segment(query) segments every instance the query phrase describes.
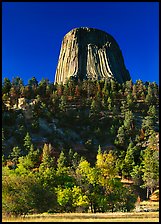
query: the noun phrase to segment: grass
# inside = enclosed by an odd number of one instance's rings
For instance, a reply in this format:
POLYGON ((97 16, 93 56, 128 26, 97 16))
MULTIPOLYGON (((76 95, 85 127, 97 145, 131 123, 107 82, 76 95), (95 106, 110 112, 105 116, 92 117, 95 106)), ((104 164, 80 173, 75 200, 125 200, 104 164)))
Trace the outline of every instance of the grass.
POLYGON ((2 215, 2 222, 159 222, 159 202, 154 202, 144 201, 140 203, 140 212, 118 212, 110 213, 112 212, 102 213, 62 213, 50 214, 46 213, 40 214, 28 215, 24 217, 16 217, 18 218, 12 217, 3 217, 2 215), (144 212, 144 208, 148 211, 150 212, 144 212))
POLYGON ((93 214, 89 213, 71 213, 51 214, 47 214, 33 215, 29 215, 25 217, 11 218, 2 218, 3 223, 4 222, 159 222, 159 212, 133 212, 125 213, 118 212, 114 213, 97 213, 93 214))

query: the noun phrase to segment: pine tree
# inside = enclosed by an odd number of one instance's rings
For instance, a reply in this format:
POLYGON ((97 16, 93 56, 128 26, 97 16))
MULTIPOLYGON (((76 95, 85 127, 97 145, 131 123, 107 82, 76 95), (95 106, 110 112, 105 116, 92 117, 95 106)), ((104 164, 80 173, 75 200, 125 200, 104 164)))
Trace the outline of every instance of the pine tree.
POLYGON ((8 78, 4 78, 3 84, 2 87, 2 94, 9 94, 11 87, 11 83, 9 79, 8 78))
POLYGON ((125 111, 124 125, 125 130, 126 129, 129 134, 132 129, 133 129, 133 125, 134 117, 132 111, 127 111, 126 113, 125 111))
POLYGON ((132 93, 130 93, 128 94, 126 99, 127 103, 129 109, 132 109, 134 105, 133 102, 133 98, 132 93))
POLYGON ((76 169, 80 161, 80 155, 76 152, 74 152, 72 162, 72 166, 75 170, 76 169))
POLYGON ((19 156, 20 158, 21 153, 21 149, 17 146, 13 147, 13 148, 11 153, 12 161, 15 162, 15 166, 17 164, 18 160, 19 156))
POLYGON ((149 105, 153 104, 153 96, 154 98, 153 94, 153 90, 150 84, 148 87, 148 92, 145 99, 145 102, 149 105))
POLYGON ((125 142, 126 144, 126 135, 124 126, 123 125, 119 127, 117 135, 115 140, 115 144, 117 144, 121 146, 125 146, 124 147, 126 146, 125 142))
POLYGON ((134 159, 134 147, 133 142, 130 142, 126 152, 125 159, 125 165, 123 171, 123 175, 128 177, 128 179, 131 175, 131 173, 135 164, 134 159))
POLYGON ((97 154, 100 155, 102 152, 101 146, 99 145, 97 154))
POLYGON ((61 173, 64 169, 66 170, 67 159, 63 151, 62 150, 57 161, 57 171, 61 173))
POLYGON ((112 101, 111 97, 108 97, 107 101, 108 107, 108 111, 109 109, 111 112, 112 108, 113 104, 112 106, 112 101))
POLYGON ((30 135, 28 131, 24 139, 24 146, 27 153, 28 153, 32 144, 32 140, 30 135))
POLYGON ((133 101, 136 102, 137 98, 137 88, 135 83, 133 86, 132 94, 133 98, 133 101))
POLYGON ((151 193, 152 194, 154 190, 155 190, 159 183, 159 152, 155 150, 151 150, 148 146, 144 152, 143 159, 142 165, 143 163, 143 170, 142 168, 143 173, 143 177, 144 185, 147 189, 147 198, 149 198, 149 189, 151 193))
POLYGON ((48 168, 54 167, 55 161, 55 159, 52 155, 52 149, 51 144, 46 144, 45 142, 43 149, 42 160, 42 164, 41 162, 40 168, 44 168, 42 169, 44 170, 48 168))
POLYGON ((142 175, 143 177, 142 166, 140 165, 136 165, 134 166, 133 167, 133 171, 132 169, 131 176, 133 181, 135 185, 141 186, 142 184, 142 175))
POLYGON ((66 111, 67 101, 65 96, 63 94, 60 99, 59 107, 62 112, 65 112, 66 111))
POLYGON ((33 89, 33 87, 37 87, 38 86, 38 82, 36 78, 34 77, 32 77, 32 78, 28 80, 28 85, 32 87, 33 89))
POLYGON ((147 113, 148 115, 155 119, 157 115, 157 113, 155 105, 150 105, 147 113))
POLYGON ((155 124, 153 118, 150 116, 146 116, 142 121, 142 128, 145 132, 145 137, 149 136, 152 130, 153 131, 154 130, 154 126, 155 124))

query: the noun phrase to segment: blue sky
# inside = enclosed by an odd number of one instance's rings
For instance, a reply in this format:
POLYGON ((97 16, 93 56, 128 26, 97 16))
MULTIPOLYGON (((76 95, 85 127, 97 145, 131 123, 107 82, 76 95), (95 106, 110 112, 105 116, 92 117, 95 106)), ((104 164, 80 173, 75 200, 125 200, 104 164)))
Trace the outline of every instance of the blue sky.
POLYGON ((159 2, 71 2, 2 2, 2 79, 7 76, 11 81, 14 76, 20 76, 26 85, 28 80, 35 76, 39 82, 42 78, 47 78, 53 83, 56 70, 62 40, 65 34, 75 27, 89 27, 101 29, 113 36, 119 45, 123 55, 125 64, 130 73, 131 77, 134 82, 139 79, 146 81, 155 82, 159 83, 159 2))

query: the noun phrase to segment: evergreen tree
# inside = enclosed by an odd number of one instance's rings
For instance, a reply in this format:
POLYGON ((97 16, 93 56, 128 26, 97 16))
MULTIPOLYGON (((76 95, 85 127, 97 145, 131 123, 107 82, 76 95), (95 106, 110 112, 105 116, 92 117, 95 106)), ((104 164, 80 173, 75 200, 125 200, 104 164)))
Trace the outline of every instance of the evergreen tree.
POLYGON ((17 164, 18 160, 19 156, 20 158, 21 153, 21 149, 17 146, 13 147, 13 148, 11 153, 12 161, 15 162, 15 166, 17 164))
POLYGON ((60 173, 64 171, 65 169, 66 171, 67 159, 63 151, 62 150, 57 161, 57 171, 60 173))
POLYGON ((107 101, 108 107, 108 111, 109 109, 111 112, 112 108, 113 104, 112 106, 112 101, 111 97, 108 97, 107 101))
POLYGON ((128 94, 126 99, 127 103, 129 109, 132 109, 134 105, 133 100, 134 102, 133 98, 132 93, 130 93, 128 94))
POLYGON ((33 88, 33 87, 37 87, 38 86, 38 82, 36 78, 34 77, 32 77, 32 78, 28 80, 28 85, 33 88))
POLYGON ((28 131, 24 139, 24 146, 27 153, 28 153, 32 144, 32 140, 30 135, 28 131))
POLYGON ((8 78, 4 78, 3 84, 2 87, 2 94, 7 94, 8 95, 10 91, 11 87, 11 83, 9 79, 8 78))
POLYGON ((155 105, 151 105, 150 104, 149 109, 147 113, 148 115, 154 119, 156 119, 157 115, 157 113, 155 105))
POLYGON ((48 168, 54 167, 55 161, 54 155, 53 157, 52 154, 52 149, 51 144, 47 144, 45 143, 43 148, 42 159, 42 163, 40 165, 40 170, 44 170, 43 171, 47 169, 48 168))
POLYGON ((154 98, 153 94, 153 90, 150 84, 148 87, 148 92, 145 99, 145 102, 149 105, 153 104, 153 96, 154 98))
POLYGON ((98 101, 94 99, 93 99, 91 103, 90 111, 92 112, 89 112, 95 115, 98 111, 99 109, 98 101))
POLYGON ((125 145, 126 141, 126 135, 124 126, 123 125, 119 127, 115 141, 115 144, 117 144, 121 146, 124 146, 125 148, 126 144, 125 145))
POLYGON ((153 118, 150 116, 146 116, 142 121, 142 129, 143 129, 145 133, 145 137, 149 136, 152 131, 153 129, 154 131, 154 126, 155 124, 153 118))
POLYGON ((76 169, 80 161, 80 155, 76 152, 74 152, 72 162, 72 166, 75 170, 76 169))
POLYGON ((126 152, 125 158, 125 162, 124 169, 122 171, 123 176, 125 176, 129 178, 130 178, 131 174, 132 171, 135 164, 134 159, 134 150, 133 146, 134 148, 133 142, 130 142, 126 152))
POLYGON ((140 186, 142 185, 142 175, 143 177, 142 166, 140 165, 136 165, 134 166, 133 167, 133 171, 132 169, 131 176, 133 181, 135 185, 140 186))
POLYGON ((129 111, 125 112, 124 124, 123 124, 126 131, 126 135, 131 138, 135 133, 134 132, 134 116, 132 112, 133 111, 129 111))
POLYGON ((137 99, 137 88, 135 83, 133 86, 132 92, 133 100, 135 103, 137 99))
POLYGON ((65 112, 66 110, 67 103, 66 98, 66 97, 62 95, 60 99, 59 107, 62 112, 65 112))
POLYGON ((107 100, 107 99, 109 96, 109 89, 108 91, 107 81, 105 81, 104 84, 104 86, 102 90, 102 95, 105 100, 107 100))
POLYGON ((143 173, 143 177, 144 185, 147 189, 147 198, 149 198, 149 190, 151 193, 152 194, 154 190, 155 190, 159 183, 159 152, 155 150, 151 150, 148 146, 144 152, 143 159, 142 164, 143 162, 143 167, 142 169, 143 173))

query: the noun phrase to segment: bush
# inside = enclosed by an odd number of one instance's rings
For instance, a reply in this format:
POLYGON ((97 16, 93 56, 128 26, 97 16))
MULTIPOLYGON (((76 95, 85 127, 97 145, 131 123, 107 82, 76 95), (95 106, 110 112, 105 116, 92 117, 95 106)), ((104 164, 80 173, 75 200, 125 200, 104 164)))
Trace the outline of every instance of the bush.
POLYGON ((4 175, 2 182, 2 210, 4 214, 8 214, 16 216, 21 215, 25 215, 29 213, 42 212, 46 212, 50 209, 54 207, 55 201, 55 194, 47 189, 43 189, 45 188, 40 184, 39 180, 35 178, 36 177, 32 175, 26 176, 18 176, 13 173, 9 173, 9 175, 4 175))

